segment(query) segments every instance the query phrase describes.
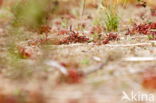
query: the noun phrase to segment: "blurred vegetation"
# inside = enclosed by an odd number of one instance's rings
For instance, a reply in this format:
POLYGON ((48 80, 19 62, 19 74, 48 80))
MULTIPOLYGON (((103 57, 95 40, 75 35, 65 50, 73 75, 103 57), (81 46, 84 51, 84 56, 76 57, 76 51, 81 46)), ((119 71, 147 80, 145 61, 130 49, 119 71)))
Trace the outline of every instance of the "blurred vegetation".
POLYGON ((13 7, 12 10, 14 14, 15 17, 13 22, 13 26, 23 26, 34 29, 44 24, 47 24, 48 23, 48 19, 52 13, 52 11, 56 9, 57 8, 51 6, 56 6, 57 1, 55 0, 22 0, 18 1, 13 7), (55 5, 52 4, 55 3, 55 5))
POLYGON ((10 18, 12 19, 8 22, 13 25, 8 25, 7 29, 6 27, 6 32, 7 38, 6 36, 7 42, 5 43, 6 49, 7 47, 7 52, 4 53, 5 57, 0 57, 0 61, 5 59, 5 63, 3 60, 6 70, 5 68, 5 73, 8 77, 17 79, 18 78, 19 79, 27 77, 31 77, 33 72, 39 69, 39 68, 44 66, 40 60, 44 59, 42 58, 38 58, 38 60, 36 60, 36 64, 33 64, 32 61, 23 58, 20 54, 18 49, 18 45, 20 45, 20 43, 30 39, 31 38, 32 38, 34 33, 29 31, 30 30, 34 30, 38 29, 43 25, 48 25, 48 20, 53 13, 57 8, 57 0, 14 0, 13 4, 9 3, 10 6, 8 8, 7 6, 2 8, 2 9, 6 8, 4 9, 10 12, 9 17, 10 18), (34 68, 32 70, 32 67, 36 67, 34 68))

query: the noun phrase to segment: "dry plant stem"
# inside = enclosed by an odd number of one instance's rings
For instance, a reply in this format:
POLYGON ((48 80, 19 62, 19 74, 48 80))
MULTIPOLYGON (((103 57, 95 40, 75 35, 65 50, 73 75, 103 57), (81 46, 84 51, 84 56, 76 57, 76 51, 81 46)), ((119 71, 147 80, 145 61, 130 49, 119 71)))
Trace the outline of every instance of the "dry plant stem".
POLYGON ((97 71, 101 69, 103 69, 104 66, 108 64, 109 60, 106 60, 105 62, 93 67, 88 68, 85 72, 84 70, 83 73, 84 75, 88 75, 97 71))
POLYGON ((132 62, 141 62, 152 61, 156 61, 156 57, 130 57, 126 58, 123 58, 123 61, 132 62))
POLYGON ((46 40, 48 40, 48 33, 46 33, 45 36, 46 36, 46 40))
MULTIPOLYGON (((110 44, 104 45, 102 46, 109 47, 127 47, 140 46, 145 46, 156 45, 156 41, 152 41, 143 43, 127 44, 110 44)), ((78 46, 82 46, 85 44, 77 43, 75 44, 65 45, 61 45, 58 47, 63 47, 61 48, 66 47, 73 47, 78 46)), ((95 45, 92 43, 88 43, 88 45, 95 45)), ((55 46, 54 44, 53 46, 55 46)), ((57 46, 59 45, 55 45, 57 46)))
MULTIPOLYGON (((84 13, 85 10, 86 0, 83 0, 82 7, 82 11, 79 13, 81 13, 80 16, 80 20, 82 21, 84 13)), ((81 22, 80 26, 81 25, 82 27, 83 23, 81 22)))
POLYGON ((83 6, 81 15, 81 19, 84 14, 85 7, 86 3, 86 0, 83 0, 83 6))
POLYGON ((50 62, 49 60, 46 64, 50 66, 55 68, 61 72, 62 74, 67 76, 68 74, 67 68, 64 67, 56 61, 52 60, 50 62))
POLYGON ((154 45, 156 44, 156 41, 153 41, 149 42, 143 43, 129 44, 122 44, 112 45, 108 44, 105 46, 112 47, 128 47, 137 46, 141 46, 154 45))

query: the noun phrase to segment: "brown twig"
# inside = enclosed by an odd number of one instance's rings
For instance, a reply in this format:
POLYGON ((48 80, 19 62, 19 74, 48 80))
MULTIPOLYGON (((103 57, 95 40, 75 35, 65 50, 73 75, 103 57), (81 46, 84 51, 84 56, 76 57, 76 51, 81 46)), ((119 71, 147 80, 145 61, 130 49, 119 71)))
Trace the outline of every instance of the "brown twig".
POLYGON ((101 63, 98 65, 90 67, 84 71, 82 71, 84 75, 88 75, 97 71, 103 69, 104 66, 108 64, 109 60, 108 58, 105 62, 101 63))

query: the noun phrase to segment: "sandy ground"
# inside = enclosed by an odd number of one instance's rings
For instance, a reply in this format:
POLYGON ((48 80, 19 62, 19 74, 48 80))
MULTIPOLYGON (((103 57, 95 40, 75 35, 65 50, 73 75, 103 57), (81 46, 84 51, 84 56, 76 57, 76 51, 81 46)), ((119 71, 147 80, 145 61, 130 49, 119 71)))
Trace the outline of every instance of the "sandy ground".
MULTIPOLYGON (((121 21, 119 31, 120 40, 112 41, 108 44, 104 45, 98 45, 91 43, 80 43, 65 45, 48 45, 45 53, 44 51, 45 61, 42 60, 43 65, 39 68, 40 64, 32 65, 35 67, 29 67, 29 69, 35 69, 31 78, 27 77, 26 79, 18 80, 21 78, 13 79, 8 75, 9 71, 4 68, 2 63, 0 65, 1 70, 0 77, 0 87, 2 91, 7 93, 11 93, 19 89, 37 90, 43 93, 46 99, 47 103, 155 103, 156 100, 151 102, 147 101, 140 101, 142 102, 134 101, 122 101, 121 99, 123 95, 123 91, 129 94, 133 91, 136 93, 152 94, 156 96, 156 94, 153 90, 151 91, 143 88, 142 83, 142 74, 146 69, 152 67, 150 66, 155 66, 155 60, 151 61, 126 61, 125 58, 134 57, 156 57, 156 43, 148 40, 147 35, 133 35, 129 36, 123 35, 130 26, 129 22, 131 18, 136 24, 143 23, 148 20, 152 21, 156 20, 155 17, 151 17, 149 11, 150 13, 150 8, 135 8, 130 6, 130 7, 126 9, 120 8, 119 10, 119 14, 121 17, 121 21), (47 67, 47 68, 43 70, 44 64, 47 60, 55 60, 59 62, 64 62, 69 63, 78 64, 80 70, 85 70, 91 67, 91 66, 96 67, 101 63, 107 61, 108 57, 112 59, 103 68, 98 71, 91 74, 82 79, 81 83, 76 84, 60 83, 56 82, 61 74, 55 69, 51 67, 47 67), (144 19, 140 19, 141 13, 144 13, 144 19)), ((5 40, 5 36, 2 31, 0 34, 0 44, 1 48, 0 49, 2 58, 5 54, 5 44, 3 44, 4 41, 7 42, 7 40, 5 40)), ((90 22, 93 20, 82 20, 87 23, 86 31, 90 29, 90 22)), ((52 38, 56 35, 52 34, 49 34, 48 38, 52 38)), ((20 60, 25 62, 33 62, 33 60, 20 60)), ((77 23, 73 22, 75 20, 71 20, 72 25, 77 25, 77 23)), ((86 10, 86 14, 90 13, 90 10, 86 10)), ((92 12, 91 15, 96 16, 92 12)), ((45 50, 41 48, 42 52, 45 50)), ((26 72, 24 68, 23 72, 26 72)), ((5 61, 0 61, 1 63, 5 61)), ((59 18, 55 20, 59 20, 59 18)))

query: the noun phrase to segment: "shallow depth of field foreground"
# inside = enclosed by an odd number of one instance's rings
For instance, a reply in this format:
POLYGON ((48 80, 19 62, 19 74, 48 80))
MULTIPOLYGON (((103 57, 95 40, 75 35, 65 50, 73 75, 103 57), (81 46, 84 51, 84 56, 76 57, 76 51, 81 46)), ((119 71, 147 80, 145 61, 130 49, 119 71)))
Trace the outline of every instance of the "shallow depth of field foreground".
POLYGON ((0 0, 0 103, 156 103, 156 0, 0 0))

